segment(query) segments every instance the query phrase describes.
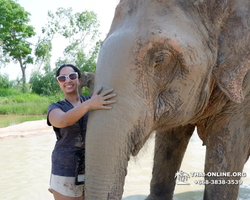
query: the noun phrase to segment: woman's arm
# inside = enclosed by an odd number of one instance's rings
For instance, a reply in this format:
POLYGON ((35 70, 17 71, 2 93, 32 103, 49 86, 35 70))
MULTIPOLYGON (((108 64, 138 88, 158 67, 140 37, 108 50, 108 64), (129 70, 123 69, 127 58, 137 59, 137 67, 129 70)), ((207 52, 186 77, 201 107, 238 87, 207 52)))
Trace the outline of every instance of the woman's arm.
POLYGON ((53 126, 58 128, 62 128, 73 125, 75 123, 84 115, 90 110, 104 109, 108 110, 112 108, 111 107, 105 105, 109 105, 112 104, 116 102, 115 100, 108 100, 116 96, 116 94, 110 94, 115 90, 111 89, 100 94, 99 95, 100 91, 94 93, 90 100, 85 101, 81 104, 66 112, 64 112, 60 109, 54 109, 49 112, 48 117, 48 118, 50 122, 53 126))

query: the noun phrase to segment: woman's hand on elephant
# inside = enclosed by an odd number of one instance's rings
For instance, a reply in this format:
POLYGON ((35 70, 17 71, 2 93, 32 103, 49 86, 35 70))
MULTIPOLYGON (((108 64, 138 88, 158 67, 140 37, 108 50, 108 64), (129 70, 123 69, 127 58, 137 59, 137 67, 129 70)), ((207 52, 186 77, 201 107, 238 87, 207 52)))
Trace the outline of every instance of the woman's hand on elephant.
POLYGON ((105 91, 101 93, 102 89, 103 88, 100 88, 93 94, 90 100, 91 101, 90 105, 90 109, 92 110, 101 109, 111 109, 112 107, 106 105, 114 104, 117 101, 115 100, 109 100, 116 96, 117 95, 113 93, 114 89, 110 89, 105 91))

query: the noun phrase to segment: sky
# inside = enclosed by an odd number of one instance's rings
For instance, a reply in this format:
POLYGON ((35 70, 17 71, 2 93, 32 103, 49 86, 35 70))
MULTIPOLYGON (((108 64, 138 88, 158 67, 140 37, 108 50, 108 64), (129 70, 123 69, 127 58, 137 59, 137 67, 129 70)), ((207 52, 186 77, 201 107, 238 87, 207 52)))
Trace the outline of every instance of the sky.
MULTIPOLYGON (((17 0, 17 3, 21 5, 24 9, 26 11, 30 13, 30 20, 29 25, 31 25, 35 28, 36 36, 32 40, 35 44, 37 40, 37 36, 41 34, 41 30, 43 26, 47 23, 47 15, 48 11, 54 12, 60 7, 67 8, 71 7, 74 13, 77 12, 82 12, 86 10, 95 12, 100 22, 100 27, 99 29, 102 34, 101 39, 103 40, 108 32, 114 15, 115 9, 119 2, 119 0, 17 0)), ((22 78, 21 71, 21 67, 17 64, 12 63, 0 68, 0 74, 8 74, 10 80, 15 80, 17 77, 22 78)), ((56 59, 62 55, 63 50, 65 46, 60 38, 58 38, 53 41, 53 49, 52 53, 51 66, 54 67, 56 59)), ((26 73, 29 78, 30 73, 31 74, 33 67, 28 65, 27 68, 26 73)))

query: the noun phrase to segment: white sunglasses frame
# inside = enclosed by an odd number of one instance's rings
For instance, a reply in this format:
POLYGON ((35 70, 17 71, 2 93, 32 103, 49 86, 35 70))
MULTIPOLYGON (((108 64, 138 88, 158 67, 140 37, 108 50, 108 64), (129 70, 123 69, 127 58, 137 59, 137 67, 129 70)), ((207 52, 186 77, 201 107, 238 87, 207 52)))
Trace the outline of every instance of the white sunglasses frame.
POLYGON ((78 77, 78 73, 77 72, 73 72, 67 75, 60 75, 56 77, 56 78, 59 83, 63 83, 66 82, 67 78, 72 81, 76 80, 78 77), (65 78, 65 81, 61 82, 59 81, 59 77, 62 77, 60 76, 65 76, 66 80, 65 78), (76 74, 76 79, 74 79, 72 80, 69 76, 72 74, 76 74))

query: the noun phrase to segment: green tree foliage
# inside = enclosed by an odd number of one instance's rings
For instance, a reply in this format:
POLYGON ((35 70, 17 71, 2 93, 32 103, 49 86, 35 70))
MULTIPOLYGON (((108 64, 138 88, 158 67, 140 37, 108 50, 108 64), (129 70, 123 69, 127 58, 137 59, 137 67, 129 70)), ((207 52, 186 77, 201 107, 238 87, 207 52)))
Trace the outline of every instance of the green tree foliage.
POLYGON ((91 72, 95 71, 96 65, 96 60, 101 44, 101 42, 99 38, 100 34, 98 30, 99 26, 99 23, 97 19, 97 15, 95 13, 87 11, 82 12, 73 14, 72 8, 58 8, 56 13, 48 12, 48 22, 45 27, 42 28, 42 36, 40 36, 35 50, 36 62, 39 66, 38 70, 32 73, 31 78, 29 83, 32 85, 32 91, 38 94, 48 95, 52 95, 57 94, 60 90, 56 81, 55 76, 55 70, 52 70, 50 66, 51 53, 53 46, 53 39, 56 37, 63 37, 67 45, 64 50, 64 57, 57 60, 56 65, 57 67, 65 63, 70 63, 75 65, 81 69, 81 71, 86 71, 91 72), (46 65, 43 69, 44 73, 39 72, 42 65, 46 65))
POLYGON ((10 81, 9 78, 10 77, 6 74, 2 75, 0 73, 0 88, 9 89, 7 88, 12 88, 14 85, 14 81, 10 81))
POLYGON ((32 86, 32 91, 38 94, 45 95, 55 95, 60 93, 60 88, 56 80, 55 76, 56 72, 55 73, 56 69, 52 70, 50 66, 46 66, 44 67, 45 73, 45 75, 40 75, 42 74, 37 71, 33 72, 30 79, 30 83, 32 86))
POLYGON ((24 8, 14 1, 10 0, 0 0, 0 41, 2 46, 3 55, 6 55, 10 57, 15 61, 19 62, 22 72, 22 76, 23 86, 25 86, 26 80, 26 73, 25 73, 27 65, 33 63, 33 59, 30 55, 32 51, 31 44, 26 40, 35 35, 34 28, 33 26, 28 25, 29 19, 29 13, 24 10, 24 8))
MULTIPOLYGON (((40 58, 44 56, 48 58, 52 49, 52 41, 55 36, 63 36, 66 40, 68 44, 64 50, 64 57, 57 60, 56 66, 59 66, 63 63, 71 63, 77 65, 81 70, 88 71, 95 71, 96 61, 97 55, 99 51, 101 43, 99 39, 100 33, 98 29, 100 25, 97 16, 94 12, 85 11, 80 13, 73 14, 72 8, 60 8, 54 13, 48 11, 48 23, 42 30, 44 36, 41 43, 44 51, 39 56, 36 52, 36 57, 40 58)), ((37 44, 37 49, 39 46, 37 44)))
POLYGON ((4 45, 2 43, 0 39, 0 69, 2 66, 6 66, 7 65, 5 64, 10 62, 10 60, 9 56, 5 55, 4 55, 2 46, 4 45))
POLYGON ((40 68, 41 68, 42 64, 49 65, 49 64, 51 57, 52 45, 52 41, 46 38, 39 38, 35 50, 36 59, 36 63, 39 64, 38 72, 40 68))

